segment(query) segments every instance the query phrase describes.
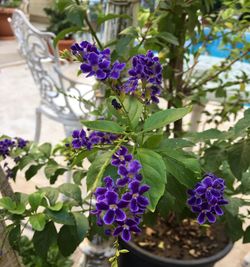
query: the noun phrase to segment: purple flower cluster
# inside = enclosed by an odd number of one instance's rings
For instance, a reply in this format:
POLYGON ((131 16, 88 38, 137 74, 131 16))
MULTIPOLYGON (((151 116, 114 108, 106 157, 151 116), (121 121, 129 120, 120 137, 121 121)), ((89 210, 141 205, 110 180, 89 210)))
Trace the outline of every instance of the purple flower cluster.
POLYGON ((20 148, 24 148, 26 145, 28 141, 25 140, 21 138, 16 138, 12 140, 7 138, 5 139, 0 141, 0 154, 3 158, 7 158, 5 157, 9 156, 11 150, 16 147, 20 148))
POLYGON ((142 167, 139 161, 133 159, 132 155, 128 153, 128 149, 123 146, 112 156, 111 164, 118 168, 118 173, 120 177, 115 181, 109 176, 104 178, 105 187, 98 187, 95 192, 96 202, 96 209, 91 213, 97 215, 97 224, 101 226, 105 225, 111 227, 106 231, 114 236, 120 236, 127 243, 131 238, 131 232, 138 233, 141 231, 139 227, 140 220, 146 209, 149 204, 149 199, 143 195, 149 190, 149 186, 141 183, 142 177, 139 173, 142 167))
POLYGON ((188 190, 189 197, 187 203, 191 208, 192 212, 198 213, 197 219, 199 224, 204 224, 207 220, 211 223, 216 223, 216 216, 222 216, 224 212, 221 207, 229 203, 224 197, 225 181, 221 178, 219 178, 213 174, 209 173, 210 174, 206 174, 202 181, 198 183, 193 190, 188 190))
POLYGON ((146 101, 148 103, 151 101, 157 103, 159 102, 158 96, 159 96, 161 91, 160 89, 162 81, 162 67, 159 61, 159 58, 154 56, 153 51, 148 51, 146 55, 138 55, 133 57, 132 62, 132 68, 128 71, 130 78, 124 83, 123 88, 126 93, 134 93, 138 90, 139 84, 141 84, 142 90, 141 95, 146 101))
MULTIPOLYGON (((0 141, 0 156, 2 156, 5 160, 6 158, 6 157, 10 156, 10 152, 14 149, 18 148, 23 149, 27 144, 29 142, 21 138, 7 139, 7 138, 0 141)), ((6 175, 7 178, 14 178, 15 175, 13 170, 14 168, 12 169, 9 167, 8 162, 5 162, 3 166, 4 166, 4 168, 6 175)), ((17 163, 20 159, 20 157, 19 156, 14 158, 14 162, 17 163)))
POLYGON ((100 80, 105 80, 109 78, 117 80, 120 76, 120 72, 125 68, 126 64, 124 63, 120 63, 118 60, 111 64, 111 60, 110 49, 105 49, 102 51, 98 50, 95 45, 91 44, 86 41, 84 41, 79 44, 77 43, 71 46, 72 53, 76 56, 83 62, 80 67, 81 71, 88 74, 87 77, 94 76, 100 80))
POLYGON ((78 149, 82 147, 84 147, 90 150, 92 149, 94 145, 103 144, 112 144, 118 137, 117 135, 110 133, 95 131, 91 132, 89 136, 88 137, 86 133, 83 129, 81 130, 74 130, 72 134, 73 140, 72 139, 72 144, 73 148, 78 149))

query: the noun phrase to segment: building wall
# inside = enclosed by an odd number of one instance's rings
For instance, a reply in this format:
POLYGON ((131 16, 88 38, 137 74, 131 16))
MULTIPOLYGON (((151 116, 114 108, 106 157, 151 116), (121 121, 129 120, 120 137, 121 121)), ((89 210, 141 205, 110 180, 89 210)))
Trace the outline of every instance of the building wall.
POLYGON ((43 8, 46 7, 50 7, 53 2, 53 0, 30 0, 29 9, 30 19, 31 21, 40 22, 47 22, 48 20, 45 13, 44 14, 43 8))

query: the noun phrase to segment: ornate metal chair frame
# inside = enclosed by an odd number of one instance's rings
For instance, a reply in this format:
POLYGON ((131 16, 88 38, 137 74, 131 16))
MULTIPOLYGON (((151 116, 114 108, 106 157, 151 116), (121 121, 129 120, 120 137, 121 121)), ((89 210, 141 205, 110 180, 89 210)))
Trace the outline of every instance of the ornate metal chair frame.
POLYGON ((12 17, 9 21, 17 39, 21 56, 25 59, 34 79, 35 83, 39 89, 41 99, 40 104, 36 109, 36 122, 35 141, 38 142, 40 137, 41 127, 41 115, 43 114, 47 117, 63 124, 66 136, 70 135, 72 129, 81 127, 79 123, 80 119, 86 119, 91 109, 94 98, 94 93, 92 87, 89 83, 79 83, 65 76, 62 72, 61 66, 62 62, 59 57, 58 49, 53 47, 54 34, 49 32, 42 32, 35 28, 28 20, 24 13, 20 10, 15 10, 12 17), (79 114, 75 111, 76 106, 78 108, 79 114))

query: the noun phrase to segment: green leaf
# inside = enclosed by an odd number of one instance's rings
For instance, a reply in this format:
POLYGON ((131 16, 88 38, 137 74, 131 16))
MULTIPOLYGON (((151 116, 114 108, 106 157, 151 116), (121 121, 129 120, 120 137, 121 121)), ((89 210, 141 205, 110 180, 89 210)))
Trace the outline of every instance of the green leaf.
POLYGON ((248 226, 244 233, 243 242, 244 243, 250 243, 250 226, 248 226))
POLYGON ((31 215, 29 219, 29 221, 31 224, 34 230, 38 231, 42 231, 44 229, 46 222, 46 215, 42 213, 38 213, 38 214, 31 215))
POLYGON ((241 141, 231 146, 228 152, 228 161, 231 169, 234 175, 239 179, 243 178, 242 177, 242 175, 250 166, 250 158, 249 154, 250 148, 250 140, 241 140, 241 141))
POLYGON ((41 257, 43 258, 47 258, 47 254, 49 249, 51 246, 51 245, 55 243, 57 238, 57 232, 53 222, 48 222, 42 231, 36 231, 34 234, 32 239, 36 253, 41 257))
POLYGON ((65 183, 58 187, 59 191, 60 192, 69 198, 71 198, 78 202, 80 205, 82 202, 81 191, 78 185, 69 183, 65 183))
POLYGON ((231 216, 233 215, 227 212, 225 214, 225 218, 226 222, 227 232, 231 240, 235 242, 236 241, 240 239, 244 234, 244 232, 242 228, 243 225, 241 220, 238 215, 236 216, 231 216))
POLYGON ((82 28, 78 26, 73 26, 68 28, 67 28, 59 32, 56 36, 56 37, 53 42, 54 47, 56 47, 58 42, 60 42, 58 41, 64 39, 66 35, 71 33, 75 33, 82 30, 82 28))
POLYGON ((65 10, 67 15, 67 19, 73 24, 78 25, 76 26, 83 27, 84 25, 84 16, 86 13, 86 11, 83 6, 73 3, 73 4, 68 6, 65 10))
POLYGON ((100 25, 106 21, 118 18, 128 19, 132 19, 131 18, 129 15, 123 14, 119 15, 121 14, 112 14, 110 13, 106 15, 99 15, 97 20, 97 24, 100 25))
POLYGON ((78 238, 78 234, 76 228, 76 226, 71 226, 65 225, 63 226, 62 226, 58 234, 58 238, 57 241, 59 248, 59 249, 62 254, 62 255, 66 257, 71 255, 75 250, 77 247, 83 240, 78 238))
POLYGON ((38 148, 40 152, 42 152, 45 157, 48 158, 50 157, 52 149, 52 145, 49 143, 45 143, 41 145, 38 147, 38 148))
POLYGON ((134 26, 130 26, 120 32, 119 34, 122 35, 128 35, 133 37, 136 38, 138 37, 138 31, 136 27, 134 26))
POLYGON ((40 168, 41 169, 43 166, 43 164, 38 164, 40 165, 31 165, 25 173, 25 177, 27 181, 29 180, 36 175, 40 168))
POLYGON ((153 134, 149 136, 146 140, 143 145, 146 148, 154 149, 158 148, 163 138, 163 134, 161 133, 159 134, 153 134))
POLYGON ((154 36, 154 38, 157 38, 168 43, 178 46, 179 44, 178 40, 172 33, 166 32, 160 32, 160 33, 154 36))
POLYGON ((37 210, 37 209, 41 202, 45 194, 46 193, 36 192, 31 194, 30 194, 28 198, 29 203, 33 211, 37 210))
POLYGON ((40 191, 45 193, 46 198, 49 200, 50 205, 53 205, 51 206, 55 205, 56 202, 58 198, 59 194, 59 193, 58 189, 51 187, 42 187, 44 188, 40 188, 40 191))
POLYGON ((149 208, 152 211, 154 211, 159 200, 163 194, 165 190, 166 180, 166 167, 161 155, 160 155, 152 150, 143 148, 139 148, 137 151, 136 157, 140 162, 142 166, 142 170, 141 172, 143 176, 143 181, 150 186, 150 190, 144 194, 149 198, 150 203, 149 208))
POLYGON ((14 210, 16 207, 16 203, 9 197, 4 197, 0 199, 0 206, 4 208, 5 209, 10 210, 14 210))
POLYGON ((175 149, 177 149, 187 147, 191 147, 195 146, 195 143, 189 141, 184 139, 178 138, 170 138, 172 139, 165 138, 160 142, 158 151, 164 151, 165 148, 170 149, 170 148, 175 149))
POLYGON ((71 213, 73 214, 75 221, 78 237, 79 240, 83 240, 86 236, 89 229, 89 223, 87 217, 83 214, 76 212, 71 213))
POLYGON ((73 180, 75 184, 80 185, 81 185, 81 182, 83 178, 84 178, 86 174, 85 172, 81 170, 82 171, 75 171, 73 174, 73 180))
POLYGON ((13 249, 18 250, 19 250, 20 241, 21 235, 21 231, 20 224, 16 225, 10 230, 10 231, 8 235, 8 240, 13 249))
POLYGON ((161 128, 167 125, 180 119, 190 112, 191 111, 191 107, 187 107, 185 108, 169 109, 157 112, 152 115, 148 118, 146 120, 144 126, 144 132, 146 131, 150 131, 156 129, 161 128))
POLYGON ((88 191, 92 189, 94 189, 101 184, 101 179, 103 178, 103 174, 106 168, 109 163, 113 153, 112 151, 108 151, 104 153, 98 155, 94 161, 92 163, 88 170, 87 178, 86 181, 87 185, 87 189, 88 191))
POLYGON ((127 51, 128 53, 128 47, 130 43, 131 43, 133 39, 134 41, 134 37, 129 35, 124 36, 126 37, 120 38, 118 39, 115 50, 118 54, 119 56, 123 56, 127 51))
POLYGON ((222 132, 217 129, 209 129, 202 132, 192 133, 187 134, 187 136, 191 138, 192 140, 196 142, 199 141, 203 141, 217 139, 225 138, 226 134, 225 132, 222 132))
POLYGON ((45 212, 46 215, 55 222, 60 224, 69 225, 74 225, 74 219, 70 213, 69 212, 69 211, 64 208, 59 211, 53 211, 49 209, 46 209, 45 212))
POLYGON ((104 120, 99 120, 95 121, 82 121, 83 124, 87 127, 93 130, 97 130, 99 131, 113 133, 120 134, 124 134, 124 129, 118 124, 116 122, 104 120))
POLYGON ((25 205, 22 203, 17 203, 15 208, 14 209, 10 209, 9 211, 10 213, 20 215, 24 213, 25 211, 25 205))
POLYGON ((244 173, 242 177, 241 184, 240 189, 241 187, 241 192, 244 194, 250 194, 250 169, 248 172, 244 173))
POLYGON ((34 161, 34 159, 32 155, 26 155, 24 156, 20 159, 20 160, 18 164, 20 170, 21 170, 25 167, 30 163, 34 161))
POLYGON ((228 198, 229 204, 225 206, 225 209, 233 216, 238 216, 239 212, 239 208, 243 205, 243 203, 242 199, 234 197, 235 198, 230 198, 232 197, 228 198))
POLYGON ((128 113, 128 116, 132 126, 134 128, 138 125, 139 121, 140 118, 143 111, 143 104, 136 99, 135 97, 129 96, 127 97, 126 97, 123 103, 123 104, 125 108, 128 113))
POLYGON ((63 206, 63 202, 58 202, 53 206, 48 206, 47 208, 53 211, 57 211, 61 210, 63 206))
POLYGON ((192 188, 197 181, 197 178, 200 177, 201 173, 200 166, 198 160, 190 155, 180 150, 174 150, 170 148, 170 149, 165 148, 163 153, 164 157, 164 159, 167 171, 173 175, 179 182, 188 188, 192 188))
POLYGON ((61 168, 57 162, 55 160, 51 159, 50 159, 47 164, 44 171, 46 176, 50 181, 51 184, 55 183, 55 182, 60 175, 64 174, 67 170, 68 169, 62 168, 61 168))

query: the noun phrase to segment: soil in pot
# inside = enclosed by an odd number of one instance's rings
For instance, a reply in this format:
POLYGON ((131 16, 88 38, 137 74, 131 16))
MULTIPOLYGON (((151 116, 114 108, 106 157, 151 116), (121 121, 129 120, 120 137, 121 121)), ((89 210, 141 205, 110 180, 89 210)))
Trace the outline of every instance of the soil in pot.
POLYGON ((12 8, 6 8, 0 7, 0 40, 8 40, 13 39, 15 38, 9 22, 8 23, 8 19, 10 16, 11 18, 14 11, 14 9, 12 8))
POLYGON ((167 221, 159 218, 153 227, 144 227, 142 232, 140 235, 134 236, 133 241, 142 251, 137 254, 136 246, 128 244, 127 248, 125 243, 123 246, 133 253, 123 254, 121 258, 121 262, 120 266, 125 267, 139 267, 172 266, 213 266, 213 264, 228 253, 231 249, 232 245, 226 235, 224 226, 221 224, 216 224, 209 226, 200 226, 196 221, 187 219, 183 220, 181 223, 177 223, 176 219, 174 218, 167 221), (198 260, 201 262, 212 257, 211 262, 203 262, 203 264, 198 264, 198 260), (170 263, 163 262, 166 260, 170 259, 170 263), (171 263, 172 259, 179 262, 171 263), (143 255, 143 250, 147 254, 143 255), (138 259, 135 258, 139 255, 138 259))

